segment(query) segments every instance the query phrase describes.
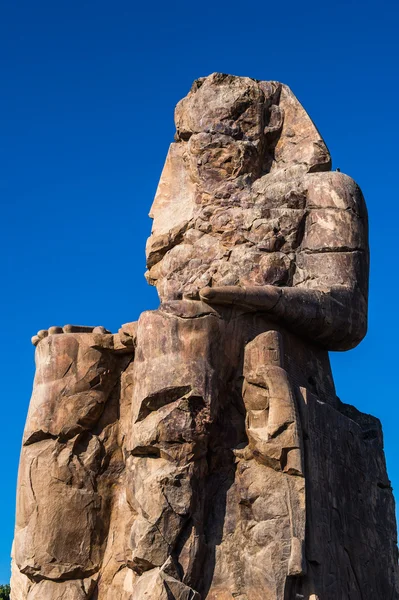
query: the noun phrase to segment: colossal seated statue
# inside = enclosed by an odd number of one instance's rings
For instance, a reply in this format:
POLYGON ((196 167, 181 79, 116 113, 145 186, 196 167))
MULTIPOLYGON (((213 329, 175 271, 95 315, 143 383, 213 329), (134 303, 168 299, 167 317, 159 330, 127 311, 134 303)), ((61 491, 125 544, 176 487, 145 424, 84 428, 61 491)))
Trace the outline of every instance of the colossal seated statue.
POLYGON ((342 403, 336 396, 327 350, 347 350, 359 344, 367 330, 368 257, 367 213, 360 189, 350 177, 332 170, 329 153, 315 126, 287 85, 216 73, 195 82, 189 94, 176 106, 176 140, 171 144, 152 209, 153 227, 147 246, 147 281, 156 286, 161 302, 158 310, 144 312, 136 323, 125 324, 116 335, 98 327, 52 327, 35 335, 37 371, 24 436, 20 465, 12 585, 12 600, 359 600, 396 598, 398 582, 394 506, 384 458, 379 420, 342 403))

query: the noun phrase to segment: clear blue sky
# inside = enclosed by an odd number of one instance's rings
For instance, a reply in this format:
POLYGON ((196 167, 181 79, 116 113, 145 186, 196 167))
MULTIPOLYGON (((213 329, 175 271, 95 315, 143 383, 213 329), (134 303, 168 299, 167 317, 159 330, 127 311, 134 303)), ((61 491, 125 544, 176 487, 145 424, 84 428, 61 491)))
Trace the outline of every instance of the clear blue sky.
POLYGON ((335 1, 225 2, 135 2, 131 0, 4 0, 0 2, 0 62, 2 90, 0 97, 1 278, 4 288, 1 298, 1 436, 0 583, 8 581, 15 502, 15 487, 21 437, 34 375, 34 352, 29 339, 38 329, 65 323, 102 324, 115 331, 122 323, 137 319, 142 310, 157 307, 157 293, 144 282, 144 246, 151 227, 148 213, 167 150, 174 133, 173 114, 174 104, 188 92, 193 79, 217 71, 285 82, 291 87, 315 121, 331 150, 334 166, 351 175, 362 187, 368 204, 370 220, 371 274, 369 334, 355 351, 331 355, 339 397, 382 419, 389 472, 394 488, 399 488, 399 466, 395 462, 399 418, 396 351, 399 337, 397 310, 398 283, 397 240, 399 212, 397 175, 398 105, 398 9, 396 1, 335 1))

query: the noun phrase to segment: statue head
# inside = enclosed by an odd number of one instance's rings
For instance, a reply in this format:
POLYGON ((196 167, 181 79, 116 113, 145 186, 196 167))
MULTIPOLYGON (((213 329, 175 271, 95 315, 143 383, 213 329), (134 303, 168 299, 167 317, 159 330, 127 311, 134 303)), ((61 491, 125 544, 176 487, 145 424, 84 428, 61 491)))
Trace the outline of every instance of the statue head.
MULTIPOLYGON (((189 142, 190 149, 202 165, 211 165, 213 157, 223 154, 227 158, 228 152, 221 152, 217 149, 228 147, 231 153, 230 164, 218 175, 229 177, 250 173, 252 180, 271 171, 283 167, 302 166, 304 171, 321 170, 329 170, 331 165, 329 153, 322 139, 310 118, 286 85, 272 81, 259 81, 249 78, 215 73, 207 77, 196 80, 187 96, 178 103, 175 112, 176 134, 175 138, 177 142, 189 142), (201 160, 206 153, 206 161, 201 160)), ((223 160, 215 161, 220 164, 223 160)))

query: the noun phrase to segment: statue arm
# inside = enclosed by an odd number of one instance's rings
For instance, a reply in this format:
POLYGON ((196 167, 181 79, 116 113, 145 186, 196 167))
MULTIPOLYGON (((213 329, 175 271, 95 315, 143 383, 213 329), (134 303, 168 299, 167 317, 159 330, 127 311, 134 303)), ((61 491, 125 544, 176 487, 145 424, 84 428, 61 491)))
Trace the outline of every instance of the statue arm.
POLYGON ((279 301, 271 311, 282 323, 299 335, 307 337, 330 350, 347 350, 356 346, 365 336, 367 329, 367 304, 359 289, 353 289, 342 285, 333 287, 328 292, 314 289, 292 288, 283 288, 279 301))
POLYGON ((331 350, 345 350, 355 347, 363 338, 367 329, 366 302, 359 291, 342 286, 336 287, 327 292, 313 289, 293 288, 279 288, 274 286, 254 287, 245 287, 231 286, 227 287, 204 288, 200 294, 201 299, 210 304, 228 305, 254 311, 265 312, 299 335, 309 338, 313 341, 331 350))
POLYGON ((247 309, 266 312, 279 322, 299 335, 305 337, 331 350, 345 350, 355 347, 364 337, 367 329, 368 257, 367 215, 362 194, 357 185, 348 177, 337 173, 321 178, 319 174, 312 175, 313 181, 308 190, 308 213, 302 242, 296 253, 296 268, 291 287, 278 287, 270 285, 251 287, 239 286, 206 288, 200 291, 201 299, 211 304, 235 305, 247 309))

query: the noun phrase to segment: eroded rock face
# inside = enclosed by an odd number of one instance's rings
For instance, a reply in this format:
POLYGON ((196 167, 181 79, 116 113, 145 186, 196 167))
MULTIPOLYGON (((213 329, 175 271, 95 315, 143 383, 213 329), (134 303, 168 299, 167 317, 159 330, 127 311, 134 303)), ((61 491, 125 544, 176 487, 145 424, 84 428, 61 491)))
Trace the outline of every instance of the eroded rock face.
POLYGON ((176 108, 176 140, 171 146, 150 215, 154 218, 152 233, 147 244, 148 281, 156 286, 162 301, 184 298, 199 299, 200 290, 206 287, 233 286, 261 288, 266 285, 293 288, 296 300, 311 298, 309 293, 301 294, 301 290, 328 292, 330 303, 347 304, 344 313, 338 318, 337 307, 327 306, 326 298, 314 301, 327 314, 335 311, 333 328, 314 322, 309 333, 309 322, 301 330, 329 348, 343 349, 358 343, 366 331, 368 255, 367 240, 367 213, 361 192, 353 180, 343 174, 329 171, 331 162, 327 148, 309 117, 287 86, 274 82, 257 82, 251 79, 215 74, 195 83, 190 93, 176 108))
POLYGON ((157 286, 162 305, 112 334, 102 328, 54 327, 35 336, 37 372, 24 436, 19 475, 16 531, 13 554, 12 599, 17 600, 316 600, 395 598, 399 595, 394 504, 385 466, 380 425, 376 419, 338 401, 328 360, 328 349, 348 349, 360 342, 366 332, 368 269, 367 214, 360 188, 347 176, 330 170, 330 155, 314 124, 288 88, 282 84, 215 74, 197 81, 176 109, 176 138, 170 148, 152 210, 153 229, 147 245, 148 280, 157 286))

